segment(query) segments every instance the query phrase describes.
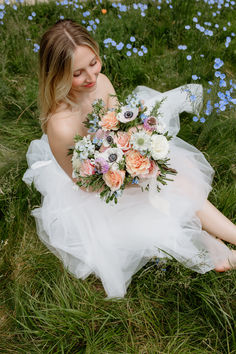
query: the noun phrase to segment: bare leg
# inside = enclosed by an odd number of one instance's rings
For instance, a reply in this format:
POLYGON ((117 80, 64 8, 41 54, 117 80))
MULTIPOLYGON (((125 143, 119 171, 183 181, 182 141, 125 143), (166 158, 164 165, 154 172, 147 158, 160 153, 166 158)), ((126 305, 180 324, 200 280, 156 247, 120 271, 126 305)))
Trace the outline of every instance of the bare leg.
MULTIPOLYGON (((236 226, 215 207, 207 200, 204 205, 203 208, 196 213, 200 220, 202 225, 202 228, 212 235, 220 239, 228 242, 236 246, 236 226)), ((224 271, 236 267, 236 251, 232 250, 232 257, 223 264, 216 267, 215 270, 220 271, 224 271)))
POLYGON ((202 226, 202 228, 211 234, 234 245, 236 245, 236 225, 235 225, 226 217, 212 204, 207 200, 201 210, 197 212, 197 216, 198 216, 201 222, 202 226))

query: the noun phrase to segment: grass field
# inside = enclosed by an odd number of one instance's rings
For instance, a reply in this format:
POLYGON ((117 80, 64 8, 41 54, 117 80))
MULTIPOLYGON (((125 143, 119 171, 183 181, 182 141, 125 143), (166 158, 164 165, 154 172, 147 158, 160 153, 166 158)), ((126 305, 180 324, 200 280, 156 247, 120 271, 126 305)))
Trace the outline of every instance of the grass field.
POLYGON ((204 108, 198 118, 186 113, 181 114, 181 129, 178 136, 195 146, 202 151, 215 170, 213 189, 208 199, 236 224, 236 66, 236 1, 217 0, 172 0, 112 3, 107 1, 94 1, 80 2, 66 0, 62 2, 37 3, 27 6, 22 2, 0 4, 0 58, 1 68, 0 91, 0 255, 0 353, 84 353, 88 354, 133 353, 236 353, 236 271, 220 274, 213 271, 202 275, 193 272, 174 261, 169 261, 165 271, 152 260, 135 275, 124 299, 115 301, 105 300, 105 293, 100 281, 93 276, 83 280, 76 279, 67 273, 60 262, 38 239, 33 218, 29 212, 40 203, 40 194, 33 188, 28 188, 21 180, 27 166, 25 155, 30 141, 41 136, 37 103, 38 75, 38 45, 43 32, 60 18, 72 18, 87 27, 99 43, 103 62, 103 72, 109 77, 118 93, 124 95, 131 92, 137 85, 145 85, 160 91, 165 91, 187 83, 201 83, 204 87, 204 108))

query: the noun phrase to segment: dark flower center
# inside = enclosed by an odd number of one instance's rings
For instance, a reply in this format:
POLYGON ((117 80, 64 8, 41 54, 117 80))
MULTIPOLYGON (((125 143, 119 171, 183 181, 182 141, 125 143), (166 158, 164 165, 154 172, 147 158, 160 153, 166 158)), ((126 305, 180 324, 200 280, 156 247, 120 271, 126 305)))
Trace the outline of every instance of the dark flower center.
POLYGON ((109 144, 112 144, 113 142, 113 138, 110 136, 109 135, 106 139, 109 144))
POLYGON ((115 162, 117 159, 117 154, 113 153, 114 154, 110 154, 108 158, 109 162, 115 162))
POLYGON ((154 117, 150 117, 148 120, 148 124, 151 125, 156 125, 156 119, 154 117))
POLYGON ((133 112, 131 111, 127 111, 124 113, 124 117, 127 119, 129 119, 133 117, 133 112))
POLYGON ((97 161, 95 164, 95 167, 99 173, 100 171, 101 173, 102 167, 101 163, 97 161))

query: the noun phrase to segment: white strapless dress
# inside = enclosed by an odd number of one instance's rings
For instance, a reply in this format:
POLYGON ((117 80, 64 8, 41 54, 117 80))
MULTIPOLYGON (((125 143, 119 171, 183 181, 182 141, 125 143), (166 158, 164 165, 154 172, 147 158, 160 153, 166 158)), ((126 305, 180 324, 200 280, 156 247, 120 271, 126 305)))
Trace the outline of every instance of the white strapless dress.
POLYGON ((145 103, 149 110, 154 106, 156 101, 166 98, 160 109, 161 114, 169 132, 173 137, 170 143, 170 165, 179 172, 173 178, 175 182, 169 182, 159 193, 151 188, 149 192, 142 192, 140 188, 127 188, 124 192, 117 205, 107 204, 98 197, 97 193, 89 193, 80 189, 76 190, 75 185, 56 161, 52 153, 48 142, 47 135, 43 135, 41 139, 32 141, 27 152, 28 169, 22 178, 29 186, 33 181, 35 186, 42 196, 42 206, 31 211, 36 221, 38 235, 42 242, 61 260, 68 271, 76 277, 84 279, 92 273, 101 279, 108 298, 123 297, 131 280, 132 276, 153 257, 164 258, 169 258, 173 257, 190 269, 200 273, 204 273, 213 269, 216 263, 228 257, 230 253, 228 248, 206 232, 202 230, 200 221, 195 212, 202 207, 211 189, 211 184, 214 171, 201 152, 191 145, 176 137, 179 130, 179 114, 183 111, 197 113, 202 103, 202 85, 191 84, 163 93, 154 90, 143 86, 138 86, 134 91, 145 103), (191 94, 196 96, 196 100, 192 103, 190 99, 191 94))

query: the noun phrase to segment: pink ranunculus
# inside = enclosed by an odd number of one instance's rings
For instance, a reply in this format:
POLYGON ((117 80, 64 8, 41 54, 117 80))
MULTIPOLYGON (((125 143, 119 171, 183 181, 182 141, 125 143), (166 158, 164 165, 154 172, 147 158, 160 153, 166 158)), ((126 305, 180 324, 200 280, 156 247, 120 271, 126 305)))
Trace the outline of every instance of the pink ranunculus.
POLYGON ((128 133, 119 131, 115 137, 114 140, 118 147, 124 151, 124 152, 130 149, 131 148, 130 143, 130 135, 128 133))
POLYGON ((120 188, 124 181, 125 175, 125 171, 121 170, 114 170, 116 171, 109 170, 107 173, 103 174, 103 178, 106 184, 113 192, 119 189, 121 189, 120 188))
POLYGON ((92 165, 90 160, 88 159, 83 161, 80 167, 80 176, 84 177, 86 176, 90 176, 94 174, 95 174, 95 167, 92 165))
POLYGON ((105 133, 102 129, 98 129, 95 134, 95 137, 98 139, 102 139, 103 138, 105 133))
POLYGON ((116 116, 116 112, 114 111, 109 111, 101 118, 101 122, 100 120, 99 125, 105 130, 117 130, 118 128, 118 124, 119 122, 116 116))
POLYGON ((141 154, 139 151, 130 149, 126 154, 125 157, 126 164, 126 168, 128 172, 132 177, 136 177, 137 176, 142 177, 142 175, 144 175, 148 174, 148 172, 151 166, 151 163, 149 159, 141 154))

